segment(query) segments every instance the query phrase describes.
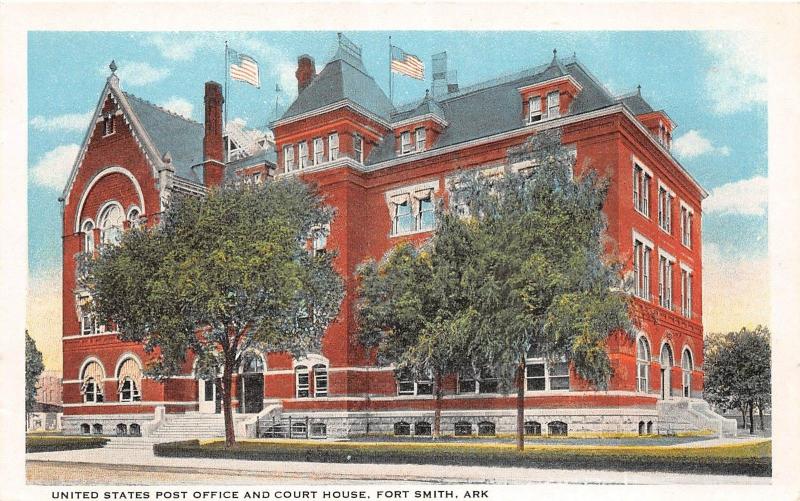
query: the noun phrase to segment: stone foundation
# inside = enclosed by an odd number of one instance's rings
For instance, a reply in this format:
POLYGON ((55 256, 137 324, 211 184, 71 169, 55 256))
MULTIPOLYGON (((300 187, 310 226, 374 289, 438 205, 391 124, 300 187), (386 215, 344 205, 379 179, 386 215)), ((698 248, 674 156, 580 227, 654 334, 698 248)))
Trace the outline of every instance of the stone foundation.
POLYGON ((140 414, 114 414, 92 415, 65 415, 62 420, 63 432, 66 435, 80 435, 85 434, 80 427, 84 424, 88 424, 90 428, 90 434, 94 435, 113 436, 117 436, 117 424, 124 424, 129 431, 131 424, 138 425, 142 435, 146 435, 147 425, 152 422, 154 418, 154 414, 140 414), (102 426, 102 432, 98 433, 95 430, 96 423, 102 426))

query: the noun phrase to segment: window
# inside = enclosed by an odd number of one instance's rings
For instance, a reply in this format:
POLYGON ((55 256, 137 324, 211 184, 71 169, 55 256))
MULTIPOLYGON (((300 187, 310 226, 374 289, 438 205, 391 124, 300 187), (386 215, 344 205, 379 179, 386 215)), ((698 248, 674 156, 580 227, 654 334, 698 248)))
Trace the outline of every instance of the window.
POLYGON ((524 423, 524 434, 531 436, 541 436, 541 423, 534 421, 528 421, 524 423))
POLYGON ((671 310, 673 306, 673 296, 672 291, 673 275, 673 271, 672 271, 674 260, 662 254, 659 258, 659 302, 660 306, 671 310))
POLYGON ((672 233, 671 225, 672 209, 672 202, 673 196, 664 186, 659 186, 658 203, 658 221, 659 227, 668 233, 672 233))
POLYGON ((326 226, 325 228, 317 228, 313 230, 312 245, 312 254, 315 256, 326 252, 327 241, 329 230, 326 226))
POLYGON ((394 435, 399 436, 407 436, 411 434, 411 428, 410 424, 404 421, 394 423, 394 435))
POLYGON ((411 205, 409 197, 405 197, 405 201, 394 201, 394 213, 392 233, 396 235, 406 233, 413 231, 415 218, 412 212, 411 205))
POLYGON ((103 121, 103 136, 109 136, 115 132, 114 125, 113 115, 109 113, 104 116, 103 121))
POLYGON ((120 389, 119 398, 121 402, 127 402, 140 401, 141 399, 139 391, 134 382, 131 378, 127 377, 123 379, 120 389))
POLYGON ((294 170, 295 166, 294 145, 284 145, 283 150, 284 168, 285 172, 290 172, 294 170))
POLYGON ((290 432, 290 438, 308 438, 308 432, 307 425, 303 422, 296 422, 291 425, 290 432))
POLYGON ((548 434, 552 436, 567 436, 568 432, 568 426, 566 423, 559 421, 556 421, 548 423, 548 434))
POLYGON ((94 378, 87 378, 84 382, 82 390, 84 395, 84 402, 102 402, 103 398, 102 391, 97 382, 94 378))
POLYGON ((302 142, 298 144, 298 153, 299 161, 298 168, 302 169, 308 166, 308 146, 307 142, 302 142))
POLYGON ((99 333, 100 331, 99 327, 97 323, 94 315, 87 311, 88 312, 82 312, 80 320, 81 324, 81 335, 90 335, 99 333))
POLYGON ((140 425, 139 425, 135 423, 131 423, 129 427, 129 434, 132 436, 141 436, 141 430, 140 425))
POLYGON ((418 198, 418 207, 419 212, 417 216, 417 230, 423 231, 427 230, 431 230, 434 228, 435 218, 434 208, 432 200, 432 196, 429 191, 427 195, 422 198, 418 198))
POLYGON ((313 436, 322 437, 326 436, 327 432, 326 425, 325 423, 312 423, 311 426, 311 435, 313 436))
POLYGON ((95 423, 92 428, 93 429, 93 433, 99 435, 103 433, 103 425, 98 423, 95 423))
POLYGON ((328 395, 328 370, 326 366, 322 364, 317 364, 313 366, 314 384, 314 397, 324 397, 328 395))
POLYGON ((339 148, 339 138, 338 133, 330 133, 328 140, 328 145, 329 151, 328 155, 329 161, 333 161, 338 158, 339 148))
POLYGON ((691 353, 687 347, 683 352, 682 359, 682 377, 683 397, 691 397, 691 382, 693 366, 693 362, 692 358, 691 353))
POLYGON ((429 378, 424 380, 418 379, 414 379, 409 371, 403 371, 396 374, 398 393, 398 395, 433 395, 433 388, 432 379, 429 375, 429 378))
POLYGON ((650 300, 650 278, 651 258, 652 248, 637 238, 634 242, 634 261, 633 265, 634 277, 634 295, 648 301, 650 300))
POLYGON ((142 217, 140 209, 138 207, 134 207, 129 210, 128 215, 128 220, 130 228, 137 228, 141 226, 142 221, 142 217))
POLYGON ((529 114, 528 119, 529 123, 539 122, 542 118, 541 96, 537 96, 531 97, 528 102, 529 110, 529 114))
POLYGON ((468 422, 464 421, 459 421, 454 424, 454 432, 455 436, 470 436, 472 433, 472 424, 468 422))
POLYGON ((309 374, 307 366, 300 365, 295 368, 296 380, 296 398, 308 398, 310 395, 309 391, 310 387, 309 374))
POLYGON ((322 138, 314 138, 313 143, 314 152, 313 161, 314 165, 321 164, 324 160, 324 143, 322 138))
POLYGON ((259 172, 257 172, 252 175, 252 180, 254 184, 260 184, 261 182, 261 173, 259 172))
POLYGON ((127 425, 123 423, 119 423, 116 427, 116 434, 119 436, 123 436, 128 434, 128 430, 127 425))
POLYGON ((411 142, 411 133, 408 131, 401 133, 401 149, 400 154, 407 154, 412 151, 411 142))
POLYGON ((685 268, 681 270, 681 282, 682 312, 683 316, 687 318, 692 318, 692 271, 685 268))
POLYGON ((467 376, 459 377, 458 384, 458 393, 464 394, 471 393, 487 394, 490 393, 497 393, 499 388, 499 382, 490 369, 484 368, 479 373, 477 377, 467 376))
POLYGON ((84 234, 83 251, 89 253, 94 252, 95 247, 94 242, 94 225, 92 221, 88 220, 89 221, 84 222, 82 230, 84 234))
POLYGON ((478 436, 495 436, 496 425, 492 422, 485 421, 478 423, 478 436))
POLYGON ((414 435, 419 436, 431 436, 432 432, 431 424, 425 421, 420 421, 415 423, 414 428, 414 435))
POLYGON ((647 340, 644 336, 640 336, 637 341, 637 391, 647 393, 649 389, 649 385, 648 381, 649 377, 650 357, 650 353, 649 344, 647 340))
POLYGON ((360 163, 363 163, 364 159, 363 138, 358 134, 353 134, 353 143, 354 159, 360 163))
POLYGON ((569 381, 569 363, 564 360, 552 362, 540 357, 531 357, 526 362, 526 369, 525 373, 526 381, 526 391, 548 391, 569 390, 570 386, 569 381))
POLYGON ((646 171, 638 164, 634 164, 633 173, 633 200, 634 208, 646 217, 649 217, 649 202, 650 182, 652 177, 650 173, 646 171))
POLYGON ((120 366, 118 370, 117 378, 119 382, 119 400, 125 402, 141 401, 140 391, 142 376, 142 369, 136 360, 132 358, 127 358, 120 366))
POLYGON ((558 91, 548 93, 547 98, 547 104, 548 108, 547 115, 548 118, 558 118, 560 115, 560 96, 558 91))
POLYGON ((693 213, 691 209, 683 204, 681 204, 681 226, 682 244, 687 247, 691 248, 692 244, 692 225, 693 213))
POLYGON ((415 144, 416 142, 415 148, 417 152, 425 151, 426 134, 426 130, 423 128, 417 128, 415 131, 415 144))
POLYGON ((91 428, 89 424, 87 423, 83 423, 80 425, 81 433, 84 434, 90 434, 91 430, 91 428))
POLYGON ((82 385, 81 390, 84 402, 104 402, 102 383, 105 377, 104 371, 101 365, 95 361, 87 363, 83 370, 81 375, 82 385))
POLYGON ((114 245, 118 244, 122 236, 124 216, 122 209, 118 204, 114 203, 104 208, 98 220, 98 224, 100 229, 100 239, 102 245, 114 245))

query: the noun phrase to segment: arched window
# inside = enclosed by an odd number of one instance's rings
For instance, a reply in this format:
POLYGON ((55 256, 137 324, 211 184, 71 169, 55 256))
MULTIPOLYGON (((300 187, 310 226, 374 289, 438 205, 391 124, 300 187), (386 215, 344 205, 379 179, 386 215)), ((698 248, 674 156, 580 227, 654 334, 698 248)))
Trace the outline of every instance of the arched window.
POLYGON ((674 361, 672 349, 668 343, 664 343, 661 350, 660 359, 660 363, 663 368, 670 368, 674 365, 674 361))
POLYGON ((648 421, 646 427, 646 431, 648 435, 651 435, 653 432, 653 423, 652 421, 648 421))
POLYGON ((94 239, 94 223, 90 220, 88 220, 83 223, 82 231, 84 235, 83 238, 83 251, 89 253, 93 252, 95 248, 94 239))
POLYGON ((534 421, 528 421, 524 423, 524 434, 527 435, 540 436, 542 431, 540 422, 534 421))
POLYGON ((646 393, 649 389, 649 377, 650 351, 649 344, 645 336, 639 336, 637 343, 637 391, 646 393))
POLYGON ((691 397, 691 382, 693 366, 693 362, 691 353, 687 346, 684 350, 682 356, 682 375, 683 397, 691 397))
POLYGON ((244 375, 248 373, 253 374, 264 373, 264 364, 262 358, 257 354, 252 352, 248 352, 243 355, 241 366, 241 371, 244 375))
POLYGON ((309 389, 310 388, 308 367, 304 365, 299 365, 295 367, 296 383, 296 398, 307 398, 310 396, 309 389))
POLYGON ((414 428, 414 434, 417 436, 430 436, 432 433, 431 424, 425 421, 420 421, 415 423, 414 428))
POLYGON ((98 362, 92 361, 87 364, 84 368, 81 375, 82 384, 81 388, 81 392, 84 398, 84 402, 104 402, 103 387, 104 372, 102 367, 98 362))
POLYGON ((135 423, 131 423, 129 427, 129 434, 132 436, 141 436, 141 430, 140 425, 139 425, 135 423))
POLYGON ((493 422, 485 421, 478 424, 478 435, 483 436, 495 436, 495 425, 493 422))
POLYGON ((548 424, 548 434, 552 436, 567 436, 568 432, 568 426, 566 423, 559 421, 554 421, 549 423, 548 424))
POLYGON ((663 343, 660 355, 660 360, 662 379, 662 398, 666 399, 670 397, 672 393, 671 370, 674 364, 674 359, 671 347, 668 343, 663 343))
POLYGON ((323 364, 317 364, 313 366, 314 388, 314 397, 323 397, 328 395, 328 368, 323 364))
POLYGON ((646 425, 644 421, 640 421, 638 424, 638 434, 640 435, 644 435, 646 431, 646 425))
POLYGON ((123 228, 124 215, 121 207, 118 204, 114 203, 107 206, 100 215, 98 219, 98 224, 100 231, 100 240, 102 245, 116 245, 121 239, 123 228))
POLYGON ((119 423, 116 427, 116 434, 119 436, 123 436, 128 434, 128 430, 127 425, 123 423, 119 423))
POLYGON ((118 384, 119 401, 126 402, 141 401, 141 396, 140 392, 142 376, 142 370, 138 362, 133 358, 127 358, 119 367, 117 374, 118 384))
POLYGON ((464 421, 460 421, 455 423, 454 428, 455 436, 470 436, 472 433, 472 424, 468 422, 464 421))
POLYGON ((142 221, 142 216, 141 211, 138 207, 134 207, 129 210, 128 214, 127 219, 131 228, 137 228, 141 225, 142 221))
POLYGON ((98 423, 95 423, 92 428, 94 434, 98 434, 99 435, 103 433, 103 425, 98 423))
POLYGON ((401 436, 406 436, 410 435, 411 431, 409 423, 404 421, 394 423, 394 435, 401 436))
POLYGON ((81 433, 84 434, 90 434, 91 430, 91 428, 89 424, 87 423, 83 423, 80 425, 81 433))

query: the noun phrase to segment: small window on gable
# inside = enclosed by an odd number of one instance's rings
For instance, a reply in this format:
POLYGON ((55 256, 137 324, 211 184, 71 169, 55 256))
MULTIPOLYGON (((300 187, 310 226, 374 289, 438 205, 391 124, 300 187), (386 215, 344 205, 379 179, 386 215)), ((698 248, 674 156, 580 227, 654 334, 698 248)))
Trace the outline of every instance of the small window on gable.
POLYGON ((322 138, 314 138, 313 143, 314 152, 313 161, 314 165, 320 165, 324 160, 324 143, 322 138))
POLYGON ((401 133, 401 149, 400 154, 407 154, 412 151, 411 140, 411 133, 408 131, 401 133))
POLYGON ((529 123, 539 122, 542 118, 541 96, 536 95, 530 98, 528 102, 529 108, 529 114, 528 119, 529 123))
POLYGON ((364 159, 363 141, 363 137, 358 134, 353 134, 353 145, 354 159, 360 163, 363 163, 364 159))
POLYGON ((339 148, 339 138, 338 133, 331 133, 328 138, 329 150, 329 161, 333 161, 338 158, 339 148))
POLYGON ((415 148, 417 152, 425 151, 426 134, 426 130, 423 128, 418 128, 415 132, 415 140, 416 144, 415 148))
POLYGON ((109 113, 104 116, 103 121, 103 135, 106 136, 113 134, 115 132, 114 127, 113 115, 109 113))
POLYGON ((302 169, 308 166, 308 146, 307 142, 301 142, 298 146, 298 153, 299 161, 298 168, 302 169))
POLYGON ((556 118, 560 117, 560 95, 558 91, 554 91, 547 95, 547 107, 548 105, 547 116, 549 118, 556 118))

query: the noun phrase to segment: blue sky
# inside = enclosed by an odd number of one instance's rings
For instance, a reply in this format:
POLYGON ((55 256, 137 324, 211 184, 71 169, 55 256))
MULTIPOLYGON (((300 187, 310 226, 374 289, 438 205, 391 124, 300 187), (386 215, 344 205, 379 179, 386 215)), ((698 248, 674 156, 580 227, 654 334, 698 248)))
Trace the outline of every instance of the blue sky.
MULTIPOLYGON (((398 32, 346 32, 348 37, 363 48, 363 60, 369 72, 388 93, 389 34, 394 45, 418 56, 429 66, 431 54, 447 50, 450 69, 456 69, 461 87, 548 62, 555 47, 563 57, 573 54, 615 94, 630 91, 641 85, 642 93, 655 109, 664 109, 677 124, 673 153, 711 194, 704 204, 704 321, 707 331, 726 330, 768 321, 767 246, 767 139, 766 66, 759 63, 759 39, 731 32, 398 32)), ((224 81, 224 40, 233 48, 254 57, 262 65, 261 90, 237 82, 229 85, 229 118, 243 118, 249 126, 262 126, 274 118, 276 96, 283 111, 296 94, 296 57, 306 52, 315 58, 319 72, 336 47, 336 32, 307 32, 164 33, 32 32, 28 36, 29 244, 29 326, 35 337, 49 340, 60 335, 60 207, 58 199, 107 75, 109 62, 115 58, 123 89, 197 120, 202 120, 203 83, 208 80, 224 81), (282 92, 276 95, 275 84, 282 86, 282 92)), ((395 77, 395 104, 421 98, 430 83, 395 77)), ((50 365, 60 364, 60 355, 45 353, 50 365)))

